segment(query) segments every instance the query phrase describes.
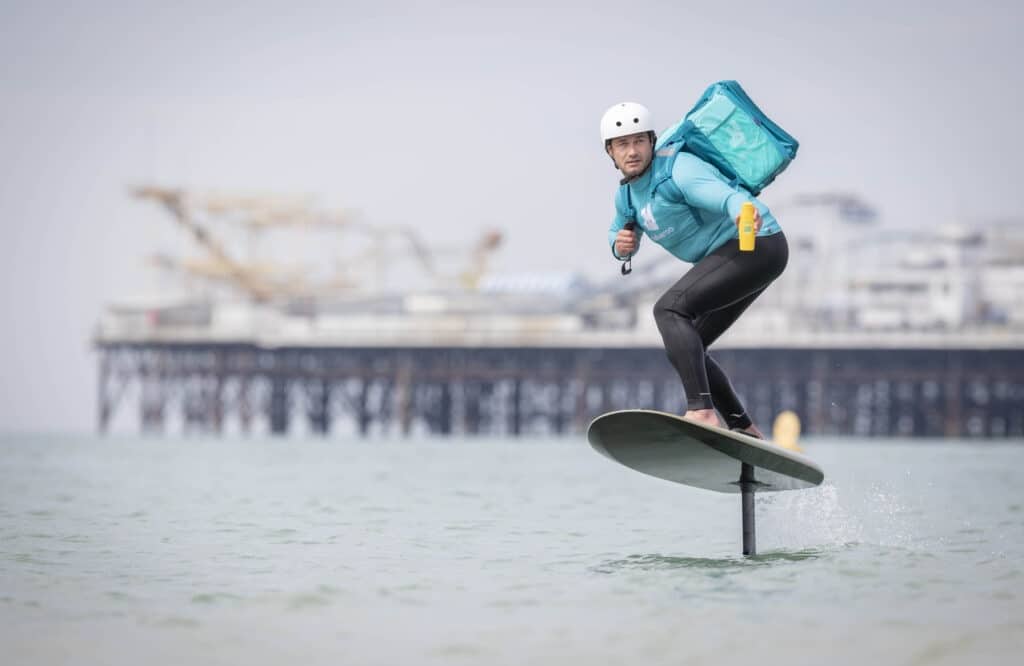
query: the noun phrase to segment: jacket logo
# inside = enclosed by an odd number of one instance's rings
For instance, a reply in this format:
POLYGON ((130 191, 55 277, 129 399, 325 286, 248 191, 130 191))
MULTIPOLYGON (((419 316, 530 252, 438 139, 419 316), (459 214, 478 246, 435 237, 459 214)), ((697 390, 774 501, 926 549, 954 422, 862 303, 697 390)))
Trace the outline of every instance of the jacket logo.
POLYGON ((651 204, 648 202, 640 212, 640 215, 644 222, 644 228, 649 231, 659 230, 659 228, 653 215, 651 204))

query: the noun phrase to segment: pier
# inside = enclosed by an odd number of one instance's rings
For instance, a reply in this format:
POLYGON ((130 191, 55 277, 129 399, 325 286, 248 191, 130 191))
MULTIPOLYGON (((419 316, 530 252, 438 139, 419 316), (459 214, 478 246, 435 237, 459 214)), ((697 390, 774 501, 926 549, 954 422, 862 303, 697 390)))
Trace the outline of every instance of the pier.
MULTIPOLYGON (((593 416, 617 408, 648 408, 681 413, 686 400, 677 376, 660 348, 620 348, 380 347, 263 349, 243 344, 113 344, 100 346, 99 428, 107 431, 119 410, 134 410, 140 430, 150 433, 173 431, 218 434, 227 432, 285 434, 295 432, 390 437, 466 435, 518 436, 580 434, 593 416)), ((777 413, 789 409, 799 414, 807 435, 1006 438, 1024 436, 1024 355, 1013 349, 784 349, 732 348, 715 353, 756 422, 768 429, 777 413)))

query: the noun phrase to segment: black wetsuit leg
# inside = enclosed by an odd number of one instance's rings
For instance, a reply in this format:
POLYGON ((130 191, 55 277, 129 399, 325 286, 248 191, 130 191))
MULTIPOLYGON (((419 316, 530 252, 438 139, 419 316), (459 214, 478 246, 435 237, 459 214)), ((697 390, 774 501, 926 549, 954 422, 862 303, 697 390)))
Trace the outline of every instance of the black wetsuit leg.
POLYGON ((737 241, 730 241, 698 262, 655 303, 654 316, 669 358, 681 378, 687 398, 687 409, 718 409, 730 427, 749 427, 750 421, 725 372, 707 353, 707 349, 784 270, 788 260, 788 246, 783 232, 758 238, 755 252, 739 252, 737 241))

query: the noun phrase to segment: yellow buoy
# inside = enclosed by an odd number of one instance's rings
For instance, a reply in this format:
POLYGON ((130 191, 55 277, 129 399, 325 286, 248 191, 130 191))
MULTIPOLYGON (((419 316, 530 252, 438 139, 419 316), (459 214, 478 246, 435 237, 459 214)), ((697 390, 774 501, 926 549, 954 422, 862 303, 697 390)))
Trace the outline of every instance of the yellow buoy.
POLYGON ((798 441, 801 429, 801 423, 799 418, 795 412, 789 410, 785 410, 777 415, 773 423, 772 432, 772 439, 779 446, 788 450, 800 452, 803 450, 799 445, 798 441))

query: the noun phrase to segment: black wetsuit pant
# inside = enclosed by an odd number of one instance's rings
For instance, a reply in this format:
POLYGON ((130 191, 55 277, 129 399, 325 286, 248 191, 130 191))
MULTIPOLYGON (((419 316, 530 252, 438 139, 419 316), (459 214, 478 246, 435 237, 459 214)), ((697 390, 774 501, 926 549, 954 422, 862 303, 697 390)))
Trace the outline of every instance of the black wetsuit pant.
POLYGON ((755 251, 740 253, 737 240, 729 241, 698 262, 656 302, 654 316, 669 358, 681 378, 687 398, 688 410, 717 409, 730 428, 746 428, 752 424, 724 371, 707 352, 708 348, 784 270, 788 260, 788 244, 782 232, 767 236, 757 237, 755 251))

